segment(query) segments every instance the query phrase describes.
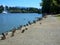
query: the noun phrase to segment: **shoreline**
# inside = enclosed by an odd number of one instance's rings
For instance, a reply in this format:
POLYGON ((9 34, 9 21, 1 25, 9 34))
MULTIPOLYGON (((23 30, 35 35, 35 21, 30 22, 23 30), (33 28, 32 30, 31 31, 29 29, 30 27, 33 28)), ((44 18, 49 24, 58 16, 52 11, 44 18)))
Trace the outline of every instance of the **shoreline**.
MULTIPOLYGON (((21 34, 24 29, 24 31, 28 29, 28 27, 32 25, 37 23, 38 22, 42 20, 42 18, 37 18, 37 20, 33 20, 33 22, 30 22, 29 20, 28 24, 22 26, 22 25, 18 27, 18 29, 15 28, 15 27, 11 30, 7 32, 8 31, 4 32, 4 34, 6 37, 6 39, 11 37, 13 31, 15 30, 17 31, 13 34, 15 35, 18 31, 22 31, 20 32, 21 34)), ((2 33, 0 36, 0 41, 2 36, 3 37, 2 33)), ((24 33, 24 32, 23 31, 23 33, 24 33)))
POLYGON ((52 16, 48 15, 50 16, 47 16, 47 18, 43 18, 43 20, 37 22, 32 24, 33 25, 29 25, 27 28, 29 29, 25 30, 25 33, 23 29, 23 31, 21 30, 18 30, 16 31, 14 36, 13 37, 9 37, 8 35, 8 38, 4 40, 0 40, 0 45, 60 45, 60 22, 56 17, 52 16), (43 24, 40 24, 41 23, 43 24), (22 31, 22 34, 21 32, 22 31))

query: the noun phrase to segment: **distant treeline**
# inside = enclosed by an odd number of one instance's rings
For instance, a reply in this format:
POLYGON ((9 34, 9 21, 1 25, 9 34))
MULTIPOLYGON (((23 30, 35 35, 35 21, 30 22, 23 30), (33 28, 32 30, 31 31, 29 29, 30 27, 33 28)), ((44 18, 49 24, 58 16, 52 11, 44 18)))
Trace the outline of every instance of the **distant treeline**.
POLYGON ((60 13, 60 0, 42 0, 41 7, 42 5, 42 13, 51 14, 56 14, 60 13))
POLYGON ((1 12, 5 9, 4 8, 1 4, 0 9, 0 13, 3 13, 1 12))
MULTIPOLYGON (((41 13, 42 12, 41 9, 30 7, 11 7, 5 6, 5 9, 10 13, 41 13)), ((0 9, 0 14, 4 9, 4 8, 1 4, 0 9)))

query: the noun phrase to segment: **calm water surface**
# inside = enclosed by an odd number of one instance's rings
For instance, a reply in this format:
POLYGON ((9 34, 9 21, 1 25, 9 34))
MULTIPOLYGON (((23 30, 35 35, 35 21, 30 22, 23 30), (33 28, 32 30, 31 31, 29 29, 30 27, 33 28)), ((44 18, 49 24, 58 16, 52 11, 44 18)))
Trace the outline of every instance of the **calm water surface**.
POLYGON ((29 20, 31 23, 33 20, 37 20, 37 17, 41 17, 42 19, 42 14, 30 13, 15 13, 11 14, 9 13, 7 14, 0 14, 0 35, 3 31, 4 32, 11 30, 13 27, 17 27, 16 28, 21 25, 27 24, 29 20))

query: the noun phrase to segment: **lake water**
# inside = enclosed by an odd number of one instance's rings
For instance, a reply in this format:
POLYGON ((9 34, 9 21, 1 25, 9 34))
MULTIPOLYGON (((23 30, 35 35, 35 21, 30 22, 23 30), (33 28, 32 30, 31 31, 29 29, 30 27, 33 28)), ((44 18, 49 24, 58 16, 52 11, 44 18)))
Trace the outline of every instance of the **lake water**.
POLYGON ((32 22, 33 20, 37 20, 37 17, 41 17, 42 19, 42 14, 32 13, 10 13, 6 14, 0 14, 0 34, 3 32, 9 31, 10 30, 14 27, 19 27, 17 26, 23 25, 28 23, 28 21, 32 22))

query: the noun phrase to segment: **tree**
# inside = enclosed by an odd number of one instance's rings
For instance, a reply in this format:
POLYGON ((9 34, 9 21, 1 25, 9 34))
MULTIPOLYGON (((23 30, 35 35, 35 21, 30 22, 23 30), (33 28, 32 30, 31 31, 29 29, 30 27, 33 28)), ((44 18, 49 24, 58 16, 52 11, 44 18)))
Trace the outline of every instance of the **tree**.
POLYGON ((0 8, 0 12, 1 14, 4 9, 3 5, 1 5, 0 8))
POLYGON ((60 13, 60 0, 42 0, 42 13, 47 13, 48 14, 52 13, 57 14, 55 13, 60 13))

